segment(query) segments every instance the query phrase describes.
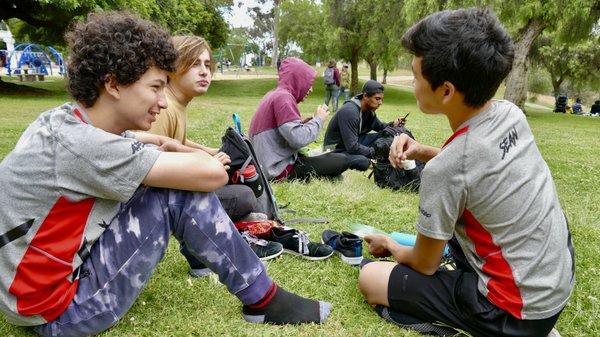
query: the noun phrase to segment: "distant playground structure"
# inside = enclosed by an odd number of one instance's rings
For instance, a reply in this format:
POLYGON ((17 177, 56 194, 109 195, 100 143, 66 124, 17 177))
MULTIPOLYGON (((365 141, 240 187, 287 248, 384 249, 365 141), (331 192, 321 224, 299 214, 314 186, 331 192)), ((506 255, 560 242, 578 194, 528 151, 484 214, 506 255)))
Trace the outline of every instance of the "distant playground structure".
POLYGON ((21 81, 27 81, 44 80, 44 76, 49 75, 54 75, 54 71, 59 75, 64 75, 64 60, 61 53, 51 46, 43 47, 37 44, 31 43, 23 43, 14 45, 15 42, 10 31, 4 22, 0 21, 0 42, 4 42, 6 49, 0 49, 0 68, 5 67, 7 76, 19 76, 21 81))

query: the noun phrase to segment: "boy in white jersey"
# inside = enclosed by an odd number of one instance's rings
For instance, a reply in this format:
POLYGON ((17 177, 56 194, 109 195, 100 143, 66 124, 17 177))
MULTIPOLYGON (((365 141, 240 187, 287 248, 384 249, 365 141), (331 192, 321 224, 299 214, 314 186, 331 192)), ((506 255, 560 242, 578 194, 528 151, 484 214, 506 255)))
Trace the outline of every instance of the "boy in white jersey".
POLYGON ((441 322, 479 336, 548 336, 568 300, 574 285, 574 254, 567 225, 549 169, 538 150, 523 112, 511 102, 490 100, 511 68, 514 54, 512 41, 490 10, 473 8, 435 13, 418 22, 405 33, 402 43, 413 55, 414 90, 420 110, 428 114, 444 114, 454 133, 440 149, 420 144, 404 135, 396 137, 390 150, 390 162, 397 167, 403 160, 418 159, 428 163, 422 173, 417 241, 414 247, 401 246, 385 236, 366 236, 370 252, 376 256, 393 256, 398 263, 375 262, 364 265, 359 278, 360 289, 381 316, 404 327, 443 335, 450 331, 429 323, 441 322), (437 270, 446 244, 450 245, 457 271, 437 270))

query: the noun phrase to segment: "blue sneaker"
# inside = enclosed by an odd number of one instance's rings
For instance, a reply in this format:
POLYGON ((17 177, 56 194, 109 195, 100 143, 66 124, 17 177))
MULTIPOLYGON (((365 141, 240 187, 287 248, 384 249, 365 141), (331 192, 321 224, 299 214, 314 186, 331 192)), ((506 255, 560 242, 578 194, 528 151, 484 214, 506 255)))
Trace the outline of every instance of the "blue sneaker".
POLYGON ((339 255, 343 262, 347 263, 354 266, 360 265, 363 258, 362 253, 362 239, 351 233, 345 231, 341 233, 331 230, 325 230, 322 234, 322 242, 333 248, 339 255))

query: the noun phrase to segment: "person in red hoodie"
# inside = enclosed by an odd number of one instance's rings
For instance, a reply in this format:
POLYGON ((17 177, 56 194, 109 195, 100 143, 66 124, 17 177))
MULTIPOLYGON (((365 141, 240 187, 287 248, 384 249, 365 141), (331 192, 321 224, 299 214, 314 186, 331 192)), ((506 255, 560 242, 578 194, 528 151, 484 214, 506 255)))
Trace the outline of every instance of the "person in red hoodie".
POLYGON ((268 179, 278 181, 288 178, 306 180, 312 176, 329 177, 338 176, 348 169, 348 161, 344 155, 336 153, 328 153, 312 157, 299 156, 299 150, 305 146, 316 140, 329 113, 327 106, 319 106, 313 116, 302 119, 298 106, 312 91, 312 86, 317 72, 302 60, 297 58, 286 58, 282 62, 279 72, 278 86, 264 96, 251 120, 249 135, 250 139, 254 146, 258 159, 262 166, 268 179))

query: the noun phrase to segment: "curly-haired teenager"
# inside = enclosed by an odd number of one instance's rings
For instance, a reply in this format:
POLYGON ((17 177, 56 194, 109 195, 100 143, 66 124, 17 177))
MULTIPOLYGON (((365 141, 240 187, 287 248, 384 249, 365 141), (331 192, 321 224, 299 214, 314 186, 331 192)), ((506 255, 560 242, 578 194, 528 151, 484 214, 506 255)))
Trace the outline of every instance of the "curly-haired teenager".
POLYGON ((370 252, 377 256, 392 255, 398 263, 374 262, 364 265, 359 277, 359 285, 368 302, 384 317, 406 327, 440 333, 442 328, 426 323, 441 322, 476 336, 548 336, 569 298, 574 286, 574 253, 567 224, 548 166, 540 154, 523 112, 511 102, 491 100, 511 68, 514 54, 512 41, 491 10, 472 8, 434 13, 418 22, 404 34, 402 43, 413 55, 414 91, 419 107, 425 114, 444 114, 454 132, 440 149, 420 144, 404 135, 396 137, 390 150, 390 161, 397 167, 404 159, 417 159, 428 162, 422 172, 416 246, 402 246, 381 235, 366 236, 370 252), (455 271, 437 270, 447 242, 457 267, 455 271))
POLYGON ((216 273, 221 281, 243 304, 244 318, 250 322, 285 323, 320 322, 329 314, 330 304, 301 298, 277 287, 267 274, 263 265, 239 234, 223 210, 213 191, 226 184, 227 176, 223 163, 204 152, 156 135, 130 133, 125 130, 148 130, 160 109, 167 107, 164 92, 168 73, 173 71, 176 54, 169 35, 154 24, 123 13, 91 14, 86 21, 77 24, 67 37, 71 51, 69 66, 69 90, 76 102, 68 103, 44 113, 26 129, 14 149, 0 164, 0 309, 7 321, 19 325, 35 326, 35 331, 46 336, 83 336, 97 334, 111 327, 128 311, 165 253, 170 235, 187 244, 190 252, 216 273))

